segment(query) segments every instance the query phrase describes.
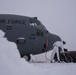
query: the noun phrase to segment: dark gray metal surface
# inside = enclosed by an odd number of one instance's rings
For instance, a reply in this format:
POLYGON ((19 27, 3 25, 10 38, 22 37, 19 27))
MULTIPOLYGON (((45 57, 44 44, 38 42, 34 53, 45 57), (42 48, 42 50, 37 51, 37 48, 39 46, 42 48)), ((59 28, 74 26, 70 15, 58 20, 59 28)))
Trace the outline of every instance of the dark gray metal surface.
POLYGON ((23 16, 16 15, 4 14, 0 14, 0 29, 4 31, 5 33, 5 38, 6 36, 8 40, 11 41, 15 42, 16 43, 18 48, 21 55, 22 56, 26 55, 27 54, 37 54, 45 52, 51 50, 53 46, 53 43, 56 41, 61 41, 61 38, 58 36, 49 32, 48 31, 40 21, 35 17, 36 18, 23 16))

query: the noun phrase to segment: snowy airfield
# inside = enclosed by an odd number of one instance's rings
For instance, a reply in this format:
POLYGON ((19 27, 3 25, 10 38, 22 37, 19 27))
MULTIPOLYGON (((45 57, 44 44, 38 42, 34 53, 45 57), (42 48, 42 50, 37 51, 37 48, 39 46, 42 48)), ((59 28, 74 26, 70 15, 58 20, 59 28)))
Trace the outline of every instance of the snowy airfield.
POLYGON ((21 58, 16 45, 15 43, 8 41, 4 36, 3 38, 4 34, 1 30, 0 32, 0 75, 76 75, 76 64, 74 63, 52 63, 48 62, 44 63, 38 63, 28 62, 24 60, 26 59, 21 58))
POLYGON ((44 75, 76 75, 76 64, 72 63, 38 63, 34 64, 36 67, 40 68, 41 71, 43 71, 44 75))

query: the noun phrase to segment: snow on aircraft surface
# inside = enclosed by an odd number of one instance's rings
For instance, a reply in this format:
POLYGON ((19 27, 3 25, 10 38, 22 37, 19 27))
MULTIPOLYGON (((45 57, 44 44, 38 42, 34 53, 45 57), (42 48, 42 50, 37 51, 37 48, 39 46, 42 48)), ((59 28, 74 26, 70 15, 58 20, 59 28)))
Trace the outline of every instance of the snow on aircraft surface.
POLYGON ((16 43, 17 45, 17 47, 20 53, 21 57, 25 57, 28 62, 31 58, 30 54, 36 55, 37 54, 43 53, 49 51, 53 48, 53 43, 57 41, 61 41, 61 38, 58 36, 49 32, 41 22, 41 21, 38 20, 37 17, 30 17, 18 15, 6 14, 0 14, 0 29, 4 31, 5 32, 5 36, 8 40, 16 43))

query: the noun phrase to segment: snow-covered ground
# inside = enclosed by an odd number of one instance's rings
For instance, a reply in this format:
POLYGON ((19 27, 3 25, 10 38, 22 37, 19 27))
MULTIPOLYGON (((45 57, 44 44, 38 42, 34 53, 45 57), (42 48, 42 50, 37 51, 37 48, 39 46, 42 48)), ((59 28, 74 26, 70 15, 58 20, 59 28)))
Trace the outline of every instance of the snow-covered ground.
POLYGON ((76 64, 72 63, 35 63, 34 65, 37 67, 42 68, 40 69, 45 72, 43 73, 46 75, 76 75, 76 64))
POLYGON ((21 58, 16 45, 15 43, 8 41, 4 36, 3 38, 4 34, 0 29, 0 75, 76 75, 76 64, 74 63, 48 63, 50 62, 46 63, 33 63, 29 62, 29 64, 26 60, 25 62, 25 59, 21 58))

